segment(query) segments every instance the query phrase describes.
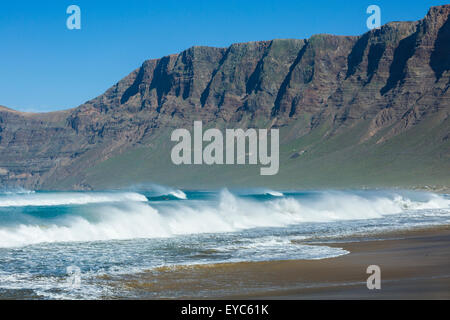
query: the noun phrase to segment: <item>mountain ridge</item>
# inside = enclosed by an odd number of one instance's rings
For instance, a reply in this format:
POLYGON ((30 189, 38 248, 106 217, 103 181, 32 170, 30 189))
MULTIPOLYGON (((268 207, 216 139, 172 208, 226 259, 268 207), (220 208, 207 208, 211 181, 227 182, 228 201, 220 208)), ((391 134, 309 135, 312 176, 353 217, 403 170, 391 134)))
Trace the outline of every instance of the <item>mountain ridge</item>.
POLYGON ((449 19, 450 5, 431 7, 424 19, 413 22, 391 22, 360 36, 315 35, 308 39, 280 39, 233 44, 226 48, 195 46, 180 53, 146 61, 140 66, 101 95, 73 109, 41 114, 22 113, 0 107, 0 186, 23 187, 37 189, 97 189, 148 181, 196 187, 215 186, 208 178, 213 173, 228 185, 277 185, 284 187, 406 186, 428 184, 450 185, 449 103, 450 25, 449 19), (194 120, 202 120, 206 126, 245 128, 249 127, 280 128, 282 149, 279 177, 262 181, 251 168, 223 168, 175 167, 170 164, 170 131, 178 127, 191 128, 194 120), (361 152, 379 152, 392 144, 396 146, 387 157, 369 166, 376 158, 364 158, 361 152), (410 177, 399 164, 406 161, 401 153, 417 151, 418 155, 411 155, 410 177), (385 184, 376 177, 388 167, 396 180, 385 184), (330 168, 329 177, 322 177, 323 168, 330 168), (344 169, 350 164, 359 169, 353 174, 350 168, 344 169), (402 141, 405 134, 414 141, 402 141), (342 150, 347 150, 349 159, 345 159, 342 150), (345 172, 352 178, 339 176, 345 172))

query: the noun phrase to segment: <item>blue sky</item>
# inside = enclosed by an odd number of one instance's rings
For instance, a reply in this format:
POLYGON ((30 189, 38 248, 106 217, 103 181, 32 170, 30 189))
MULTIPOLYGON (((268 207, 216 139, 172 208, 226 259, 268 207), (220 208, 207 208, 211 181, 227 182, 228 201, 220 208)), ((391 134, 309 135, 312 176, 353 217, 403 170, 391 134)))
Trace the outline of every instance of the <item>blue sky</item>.
POLYGON ((281 38, 307 38, 316 33, 329 33, 341 35, 357 35, 366 32, 366 8, 373 3, 380 6, 382 23, 397 20, 417 20, 423 17, 430 6, 443 4, 447 1, 399 0, 394 1, 334 0, 316 0, 312 1, 292 0, 234 0, 224 1, 140 0, 116 1, 92 0, 50 1, 1 1, 0 6, 0 37, 2 44, 0 51, 0 105, 24 111, 42 112, 75 107, 98 95, 139 66, 145 60, 179 52, 194 45, 204 45, 225 47, 232 43, 281 38), (67 7, 73 3, 81 8, 81 30, 70 30, 66 29, 67 7))

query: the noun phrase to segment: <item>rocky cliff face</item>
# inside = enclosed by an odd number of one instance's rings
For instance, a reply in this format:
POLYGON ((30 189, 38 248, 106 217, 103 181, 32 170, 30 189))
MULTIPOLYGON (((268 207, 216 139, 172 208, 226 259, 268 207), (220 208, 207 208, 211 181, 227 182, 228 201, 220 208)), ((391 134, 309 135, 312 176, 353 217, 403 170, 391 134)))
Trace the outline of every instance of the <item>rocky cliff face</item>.
MULTIPOLYGON (((282 142, 286 147, 282 156, 290 172, 306 170, 309 160, 327 167, 331 162, 350 163, 363 148, 380 151, 394 145, 398 152, 414 149, 423 157, 416 161, 418 166, 428 166, 430 172, 439 167, 439 176, 450 183, 450 170, 442 177, 450 161, 449 129, 450 99, 448 90, 450 81, 450 5, 431 8, 425 18, 416 22, 393 22, 359 36, 316 35, 306 40, 279 40, 234 44, 227 48, 193 47, 178 54, 144 62, 140 67, 100 96, 72 110, 43 114, 20 113, 0 106, 0 187, 21 186, 29 188, 76 188, 104 187, 114 184, 114 179, 103 185, 96 185, 99 171, 107 175, 135 166, 132 161, 120 163, 126 155, 147 147, 156 152, 169 143, 170 139, 160 140, 174 127, 191 127, 194 120, 201 120, 209 126, 228 127, 282 127, 282 142), (339 147, 346 148, 349 159, 342 155, 330 156, 339 147), (310 159, 299 156, 309 151, 310 159), (113 162, 111 171, 103 169, 113 162), (325 151, 320 148, 333 141, 325 151), (439 157, 439 165, 430 160, 439 157)), ((156 182, 178 183, 174 177, 168 180, 158 175, 159 169, 156 160, 141 177, 156 182)), ((376 175, 387 165, 382 159, 370 166, 371 159, 358 158, 376 175)), ((405 161, 394 156, 390 161, 405 161)), ((411 183, 421 183, 413 179, 406 179, 411 183)))

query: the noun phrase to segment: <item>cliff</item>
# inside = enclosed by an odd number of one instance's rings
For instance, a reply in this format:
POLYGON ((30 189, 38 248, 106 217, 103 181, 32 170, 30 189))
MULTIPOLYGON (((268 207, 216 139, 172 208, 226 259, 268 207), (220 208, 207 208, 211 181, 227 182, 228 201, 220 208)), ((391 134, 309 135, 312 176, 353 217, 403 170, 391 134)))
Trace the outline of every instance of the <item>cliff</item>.
POLYGON ((359 36, 316 35, 306 40, 288 39, 234 44, 227 48, 193 47, 181 53, 147 61, 100 96, 74 109, 58 112, 38 114, 23 113, 0 107, 0 186, 39 189, 75 189, 108 188, 152 181, 188 187, 241 186, 269 185, 288 188, 343 187, 369 187, 450 185, 450 98, 449 94, 450 72, 450 4, 431 8, 425 18, 416 22, 393 22, 359 36), (170 162, 170 132, 176 128, 191 128, 194 120, 202 120, 205 126, 223 128, 280 128, 281 138, 280 173, 273 177, 258 177, 258 169, 247 166, 239 167, 174 166, 170 162))

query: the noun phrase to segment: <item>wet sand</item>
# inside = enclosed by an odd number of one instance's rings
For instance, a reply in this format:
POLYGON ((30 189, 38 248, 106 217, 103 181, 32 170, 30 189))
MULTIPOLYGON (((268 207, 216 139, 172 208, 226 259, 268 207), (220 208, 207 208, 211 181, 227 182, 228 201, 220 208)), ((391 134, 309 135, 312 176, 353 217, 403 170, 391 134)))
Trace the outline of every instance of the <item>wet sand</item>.
POLYGON ((301 260, 246 263, 236 263, 157 269, 125 279, 121 284, 128 290, 135 291, 140 298, 146 299, 150 298, 229 299, 450 299, 450 225, 436 228, 389 233, 369 236, 364 239, 341 239, 323 245, 343 248, 351 253, 339 257, 320 260, 301 260), (367 290, 366 281, 369 276, 366 272, 368 265, 378 265, 381 269, 381 290, 367 290))

